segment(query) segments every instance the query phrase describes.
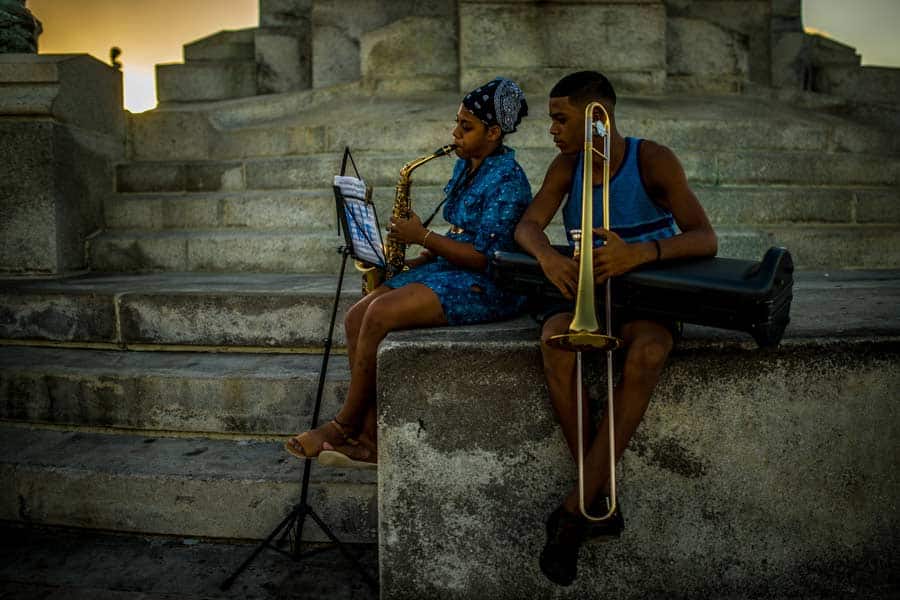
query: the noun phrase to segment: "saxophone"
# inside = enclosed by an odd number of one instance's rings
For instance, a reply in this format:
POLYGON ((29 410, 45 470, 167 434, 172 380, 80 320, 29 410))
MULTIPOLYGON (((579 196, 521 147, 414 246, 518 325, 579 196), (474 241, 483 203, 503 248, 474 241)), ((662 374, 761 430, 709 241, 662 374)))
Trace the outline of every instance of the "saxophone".
MULTIPOLYGON (((392 211, 392 219, 400 218, 408 219, 412 211, 410 194, 411 180, 411 174, 418 167, 436 158, 449 154, 457 147, 454 143, 442 147, 430 154, 413 160, 407 163, 401 168, 395 190, 395 196, 392 211)), ((369 267, 363 268, 357 263, 357 268, 363 272, 363 294, 368 294, 384 281, 405 270, 405 257, 407 245, 401 242, 395 242, 389 238, 385 244, 385 253, 386 267, 382 269, 378 267, 369 267)))

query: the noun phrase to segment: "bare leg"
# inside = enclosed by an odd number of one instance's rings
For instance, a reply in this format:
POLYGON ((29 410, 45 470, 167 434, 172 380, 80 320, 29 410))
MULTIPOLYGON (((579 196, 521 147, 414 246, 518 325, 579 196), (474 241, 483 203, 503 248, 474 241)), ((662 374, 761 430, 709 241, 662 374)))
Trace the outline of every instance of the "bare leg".
MULTIPOLYGON (((615 460, 619 460, 643 417, 673 344, 673 339, 669 330, 659 323, 644 320, 630 322, 623 327, 622 335, 626 356, 622 377, 614 393, 614 422, 615 460)), ((588 506, 599 493, 608 488, 610 472, 609 467, 608 416, 604 414, 596 437, 585 458, 585 502, 588 506)), ((565 503, 566 509, 573 513, 578 512, 578 491, 577 486, 568 494, 565 503)))
POLYGON ((356 436, 362 426, 370 408, 375 406, 375 390, 376 358, 378 345, 390 331, 446 324, 446 320, 437 295, 426 286, 419 284, 410 284, 397 289, 381 286, 351 307, 345 320, 348 343, 348 353, 351 357, 351 380, 347 398, 334 420, 311 431, 300 434, 288 441, 289 450, 297 456, 314 457, 322 450, 344 445, 346 438, 356 436))
MULTIPOLYGON (((345 423, 336 425, 330 422, 322 425, 314 430, 301 433, 288 440, 286 447, 291 453, 299 457, 315 457, 324 445, 344 443, 344 436, 353 436, 357 432, 345 423)), ((378 297, 391 291, 390 287, 380 286, 356 302, 347 312, 344 321, 348 352, 351 364, 362 319, 368 306, 378 297)))
POLYGON ((374 405, 376 389, 376 361, 378 346, 388 333, 395 330, 434 326, 446 324, 442 306, 436 294, 425 285, 414 283, 381 294, 367 304, 354 342, 351 369, 351 381, 347 399, 336 417, 339 422, 348 424, 357 431, 361 426, 370 407, 374 405))
MULTIPOLYGON (((542 327, 541 348, 544 371, 551 401, 573 459, 577 459, 577 438, 576 385, 583 385, 583 382, 576 382, 576 357, 575 353, 550 347, 546 342, 551 336, 567 332, 573 313, 559 313, 549 318, 542 327)), ((583 438, 585 442, 585 448, 589 448, 593 435, 593 429, 590 425, 589 412, 585 401, 583 415, 583 438)))
POLYGON ((344 323, 346 342, 349 363, 352 369, 353 362, 359 331, 362 324, 363 318, 368 307, 376 298, 393 290, 387 286, 381 285, 370 293, 364 296, 351 307, 345 316, 344 323))

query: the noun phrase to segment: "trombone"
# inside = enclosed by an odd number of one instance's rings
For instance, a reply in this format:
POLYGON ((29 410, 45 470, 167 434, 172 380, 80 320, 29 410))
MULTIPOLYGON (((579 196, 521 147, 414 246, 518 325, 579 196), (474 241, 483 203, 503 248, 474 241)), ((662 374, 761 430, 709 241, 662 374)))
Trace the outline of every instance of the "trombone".
POLYGON ((560 349, 575 352, 577 368, 577 403, 578 449, 577 453, 579 505, 582 515, 591 522, 603 521, 611 518, 616 509, 616 495, 615 448, 613 410, 613 351, 620 346, 620 340, 612 335, 611 318, 611 277, 605 281, 605 334, 601 333, 596 314, 593 266, 593 183, 592 178, 593 156, 595 152, 603 161, 603 182, 602 195, 603 227, 609 230, 609 174, 611 139, 611 127, 609 115, 601 102, 589 102, 585 109, 585 134, 583 160, 581 235, 575 248, 579 261, 579 277, 575 312, 567 332, 551 337, 547 345, 560 349), (588 514, 585 504, 584 487, 584 464, 582 366, 582 352, 606 350, 607 374, 607 409, 609 432, 610 503, 606 514, 598 517, 588 514), (603 152, 593 148, 593 133, 603 138, 603 152), (595 122, 592 115, 596 107, 601 110, 601 119, 595 122))

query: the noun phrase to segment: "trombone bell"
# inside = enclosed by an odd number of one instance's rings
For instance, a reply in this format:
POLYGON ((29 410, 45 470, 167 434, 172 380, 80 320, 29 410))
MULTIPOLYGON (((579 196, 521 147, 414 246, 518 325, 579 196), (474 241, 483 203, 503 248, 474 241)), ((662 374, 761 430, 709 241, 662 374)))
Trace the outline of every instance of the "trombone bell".
POLYGON ((612 351, 618 348, 620 344, 620 340, 613 336, 587 331, 569 331, 569 332, 552 336, 547 340, 547 344, 554 348, 574 352, 612 351))

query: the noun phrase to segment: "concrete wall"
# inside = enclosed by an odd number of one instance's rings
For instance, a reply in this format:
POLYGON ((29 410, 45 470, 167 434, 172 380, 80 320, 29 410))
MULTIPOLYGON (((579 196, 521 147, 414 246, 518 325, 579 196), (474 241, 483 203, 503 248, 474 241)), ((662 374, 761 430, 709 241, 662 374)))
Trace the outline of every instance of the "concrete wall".
MULTIPOLYGON (((546 398, 535 331, 523 336, 495 335, 482 343, 475 330, 465 335, 448 334, 445 343, 388 342, 379 355, 380 419, 379 469, 381 597, 386 600, 413 598, 485 598, 812 597, 853 595, 896 585, 900 488, 896 443, 900 430, 896 390, 900 388, 900 347, 894 342, 797 342, 772 352, 725 346, 680 350, 670 361, 644 420, 620 464, 620 497, 627 526, 620 542, 582 548, 577 582, 569 589, 554 588, 537 569, 546 518, 573 483, 575 471, 546 398)), ((596 367, 589 367, 591 396, 604 398, 596 367)))
POLYGON ((0 273, 57 273, 84 267, 84 238, 102 227, 102 200, 113 191, 112 163, 123 156, 125 123, 122 102, 121 73, 86 55, 1 55, 0 60, 0 83, 4 87, 0 99, 0 257, 0 273))

